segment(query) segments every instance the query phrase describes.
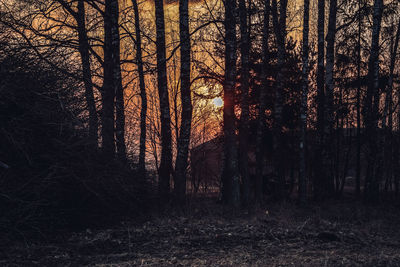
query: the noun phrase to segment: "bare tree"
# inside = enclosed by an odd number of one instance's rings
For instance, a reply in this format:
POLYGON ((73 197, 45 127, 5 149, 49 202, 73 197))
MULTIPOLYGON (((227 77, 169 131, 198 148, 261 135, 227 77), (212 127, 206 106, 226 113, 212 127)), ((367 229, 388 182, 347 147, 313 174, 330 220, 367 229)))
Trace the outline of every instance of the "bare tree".
POLYGON ((228 203, 237 208, 240 204, 240 192, 239 181, 240 179, 238 163, 238 153, 236 141, 235 126, 235 114, 234 109, 235 105, 234 101, 235 95, 236 71, 236 49, 237 45, 236 36, 236 22, 235 18, 236 4, 236 0, 225 0, 225 18, 224 22, 225 26, 225 78, 223 87, 224 93, 224 106, 223 110, 224 116, 224 147, 225 151, 223 180, 224 178, 223 198, 228 201, 228 203))
POLYGON ((167 198, 170 190, 170 178, 172 167, 172 149, 171 125, 170 108, 167 84, 166 57, 165 34, 164 9, 163 0, 155 0, 156 33, 157 70, 157 82, 159 98, 161 130, 161 155, 159 171, 159 194, 162 200, 163 199, 167 198))
POLYGON ((179 3, 180 32, 181 58, 180 69, 181 89, 180 87, 182 104, 181 119, 181 124, 178 142, 177 154, 175 172, 175 185, 174 189, 176 198, 181 203, 183 203, 185 199, 186 189, 186 172, 188 161, 188 152, 191 134, 192 114, 192 106, 190 84, 191 86, 190 77, 190 53, 191 47, 190 43, 189 26, 188 0, 180 0, 179 3))
POLYGON ((307 155, 307 125, 308 103, 309 63, 309 22, 310 0, 304 0, 303 21, 303 37, 302 60, 302 84, 301 107, 300 115, 301 131, 299 148, 300 150, 300 158, 299 181, 299 201, 301 204, 305 204, 307 199, 307 168, 306 170, 307 162, 306 163, 307 155))
POLYGON ((337 0, 330 0, 329 10, 328 29, 326 40, 327 44, 326 51, 326 66, 325 89, 325 98, 324 105, 325 103, 324 112, 325 112, 324 119, 324 145, 323 143, 324 155, 325 157, 323 161, 324 167, 326 192, 330 194, 333 192, 334 185, 333 184, 334 181, 332 168, 333 156, 331 141, 332 136, 333 132, 334 122, 334 112, 333 108, 334 98, 334 89, 335 85, 334 80, 335 52, 335 43, 337 15, 337 0))
POLYGON ((325 121, 324 117, 325 97, 324 79, 325 75, 325 44, 324 40, 325 30, 325 0, 318 0, 318 42, 317 85, 317 129, 318 135, 316 147, 316 158, 315 160, 316 164, 314 181, 315 197, 318 198, 322 198, 326 195, 324 193, 325 181, 325 165, 322 160, 325 155, 323 154, 324 138, 324 125, 325 121))
POLYGON ((134 8, 135 24, 136 48, 136 60, 138 71, 141 102, 140 125, 140 137, 139 160, 139 170, 141 175, 145 176, 146 170, 145 165, 146 143, 146 127, 147 105, 147 96, 145 83, 144 76, 144 72, 142 50, 142 44, 140 24, 140 20, 138 7, 137 0, 132 0, 133 10, 134 8))
MULTIPOLYGON (((121 82, 119 41, 118 14, 118 1, 114 0, 105 0, 104 21, 104 76, 103 85, 101 90, 102 96, 102 145, 104 154, 109 158, 113 158, 115 154, 114 129, 115 120, 114 117, 115 101, 117 90, 120 95, 121 89, 118 87, 122 86, 121 82)), ((123 125, 118 124, 118 128, 123 125)), ((117 131, 122 129, 117 128, 117 131)))
POLYGON ((248 160, 248 149, 249 127, 248 123, 249 119, 249 71, 250 33, 249 27, 247 24, 248 14, 245 0, 239 0, 240 31, 241 38, 240 40, 241 62, 241 70, 240 79, 241 87, 240 110, 241 108, 240 119, 239 144, 240 159, 239 162, 240 171, 243 185, 243 199, 244 205, 248 205, 249 201, 250 187, 248 160))
POLYGON ((256 159, 257 165, 256 170, 255 193, 256 201, 261 203, 262 197, 262 185, 264 162, 264 142, 263 137, 265 130, 266 117, 265 115, 266 103, 266 99, 267 91, 269 87, 269 83, 267 75, 267 70, 269 67, 269 54, 270 16, 270 0, 265 0, 264 3, 263 35, 262 44, 263 67, 261 75, 262 87, 259 98, 260 105, 259 106, 259 112, 257 125, 256 142, 256 159))
POLYGON ((379 110, 379 55, 380 51, 379 44, 383 7, 383 0, 374 0, 373 13, 373 20, 370 55, 368 69, 368 83, 367 92, 364 105, 364 121, 366 129, 366 133, 368 144, 368 158, 367 173, 365 183, 365 192, 366 200, 374 202, 378 201, 379 195, 379 179, 380 175, 378 165, 379 165, 378 158, 379 149, 377 137, 379 110))
POLYGON ((281 198, 283 198, 285 193, 285 180, 284 171, 282 167, 283 162, 282 153, 282 123, 283 101, 284 79, 286 55, 286 28, 287 8, 288 0, 281 0, 279 6, 279 14, 278 16, 277 0, 272 0, 272 8, 273 22, 277 45, 277 67, 278 71, 276 77, 276 83, 274 105, 274 122, 273 131, 274 145, 275 175, 278 180, 278 190, 277 195, 281 198))
POLYGON ((85 17, 86 18, 85 4, 83 0, 78 0, 77 11, 74 11, 72 7, 64 0, 57 0, 63 7, 75 20, 77 24, 78 40, 78 47, 81 59, 82 69, 82 76, 85 88, 85 95, 86 101, 89 117, 89 139, 93 146, 97 148, 98 144, 98 119, 94 95, 93 90, 93 85, 91 68, 90 61, 90 45, 88 39, 85 17))

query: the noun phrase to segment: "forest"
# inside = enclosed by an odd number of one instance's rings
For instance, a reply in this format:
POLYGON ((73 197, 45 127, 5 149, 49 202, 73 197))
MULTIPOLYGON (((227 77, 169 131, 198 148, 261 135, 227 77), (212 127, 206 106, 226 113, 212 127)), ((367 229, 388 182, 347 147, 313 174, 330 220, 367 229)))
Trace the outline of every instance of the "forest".
POLYGON ((400 266, 400 23, 400 2, 396 0, 0 0, 0 266, 392 266, 400 266))

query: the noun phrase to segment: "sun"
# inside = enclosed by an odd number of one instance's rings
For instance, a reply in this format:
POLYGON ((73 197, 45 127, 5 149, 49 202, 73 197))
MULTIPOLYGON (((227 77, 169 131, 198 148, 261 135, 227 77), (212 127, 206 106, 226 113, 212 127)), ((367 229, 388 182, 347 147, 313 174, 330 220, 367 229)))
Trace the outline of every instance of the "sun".
POLYGON ((223 106, 223 101, 221 97, 217 97, 213 99, 212 102, 215 107, 219 107, 218 108, 223 106))

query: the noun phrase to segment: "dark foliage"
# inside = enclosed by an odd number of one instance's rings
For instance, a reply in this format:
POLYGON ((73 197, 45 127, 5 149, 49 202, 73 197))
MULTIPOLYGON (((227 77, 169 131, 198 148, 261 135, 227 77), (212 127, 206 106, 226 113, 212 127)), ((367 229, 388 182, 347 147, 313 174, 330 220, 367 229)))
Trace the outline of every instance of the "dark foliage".
POLYGON ((78 117, 85 117, 79 83, 32 58, 29 53, 22 52, 0 58, 0 160, 10 167, 0 169, 0 228, 10 233, 36 229, 41 231, 58 229, 62 227, 84 227, 109 223, 122 216, 136 215, 145 209, 144 198, 149 196, 146 184, 128 164, 124 165, 116 161, 105 160, 100 153, 88 144, 86 123, 78 117))

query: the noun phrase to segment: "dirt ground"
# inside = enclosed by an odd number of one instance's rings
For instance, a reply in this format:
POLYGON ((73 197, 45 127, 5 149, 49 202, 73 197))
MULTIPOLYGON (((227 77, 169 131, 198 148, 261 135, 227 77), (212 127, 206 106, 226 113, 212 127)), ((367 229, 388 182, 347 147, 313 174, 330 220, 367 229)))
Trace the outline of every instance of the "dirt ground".
POLYGON ((251 212, 244 211, 233 215, 212 200, 204 200, 196 204, 192 204, 186 213, 178 214, 172 211, 166 211, 162 214, 154 215, 140 223, 124 222, 110 229, 87 229, 80 232, 60 234, 55 240, 46 242, 16 241, 0 242, 0 266, 400 266, 400 208, 388 205, 382 205, 374 207, 366 207, 359 203, 327 203, 323 205, 310 205, 302 210, 292 203, 267 205, 251 212))

